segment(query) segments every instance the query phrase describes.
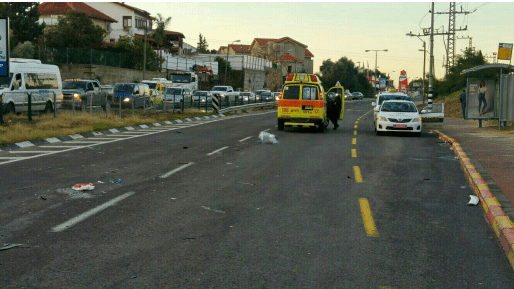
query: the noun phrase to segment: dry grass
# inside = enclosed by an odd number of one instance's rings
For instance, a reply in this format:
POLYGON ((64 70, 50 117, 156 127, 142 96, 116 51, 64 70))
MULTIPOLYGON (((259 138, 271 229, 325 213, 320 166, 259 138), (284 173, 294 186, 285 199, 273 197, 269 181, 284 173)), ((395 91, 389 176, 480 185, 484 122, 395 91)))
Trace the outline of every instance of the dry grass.
POLYGON ((54 137, 100 131, 112 128, 117 128, 142 124, 146 124, 179 119, 212 115, 212 113, 201 112, 197 110, 185 111, 182 113, 157 112, 151 111, 134 115, 128 110, 123 112, 123 119, 114 113, 110 113, 107 119, 104 112, 93 113, 93 115, 83 112, 76 112, 74 117, 70 111, 60 111, 55 119, 53 115, 44 115, 34 116, 32 122, 27 121, 27 115, 10 115, 4 116, 4 125, 0 125, 0 145, 6 145, 24 141, 28 141, 39 140, 54 137))

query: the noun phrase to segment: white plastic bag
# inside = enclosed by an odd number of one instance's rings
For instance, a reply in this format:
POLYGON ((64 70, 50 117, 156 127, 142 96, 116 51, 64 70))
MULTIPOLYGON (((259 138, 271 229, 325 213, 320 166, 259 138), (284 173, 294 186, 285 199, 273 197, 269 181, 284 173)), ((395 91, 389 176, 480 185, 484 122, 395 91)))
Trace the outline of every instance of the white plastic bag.
POLYGON ((259 138, 262 143, 269 144, 274 144, 278 142, 276 139, 274 134, 269 134, 271 133, 265 132, 264 131, 259 134, 259 138))

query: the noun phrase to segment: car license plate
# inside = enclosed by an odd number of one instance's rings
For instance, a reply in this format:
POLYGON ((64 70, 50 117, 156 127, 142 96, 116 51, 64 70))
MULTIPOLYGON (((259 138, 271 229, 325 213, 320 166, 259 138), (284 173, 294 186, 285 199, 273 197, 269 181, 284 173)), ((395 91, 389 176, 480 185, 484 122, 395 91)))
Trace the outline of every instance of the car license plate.
POLYGON ((304 105, 303 108, 303 110, 313 110, 313 105, 304 105))
POLYGON ((397 128, 407 128, 407 125, 405 124, 394 124, 394 127, 397 128))

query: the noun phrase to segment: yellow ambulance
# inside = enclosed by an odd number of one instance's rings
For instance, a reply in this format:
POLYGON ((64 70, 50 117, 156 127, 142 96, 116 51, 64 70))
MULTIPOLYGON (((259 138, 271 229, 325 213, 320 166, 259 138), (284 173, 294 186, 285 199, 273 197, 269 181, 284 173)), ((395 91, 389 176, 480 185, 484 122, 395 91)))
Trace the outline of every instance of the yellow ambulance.
POLYGON ((319 132, 324 132, 329 123, 326 108, 326 100, 324 96, 324 91, 321 85, 321 81, 316 75, 310 74, 300 73, 298 74, 289 74, 286 79, 284 86, 280 94, 277 108, 278 126, 278 130, 284 130, 284 127, 289 126, 316 127, 319 132))

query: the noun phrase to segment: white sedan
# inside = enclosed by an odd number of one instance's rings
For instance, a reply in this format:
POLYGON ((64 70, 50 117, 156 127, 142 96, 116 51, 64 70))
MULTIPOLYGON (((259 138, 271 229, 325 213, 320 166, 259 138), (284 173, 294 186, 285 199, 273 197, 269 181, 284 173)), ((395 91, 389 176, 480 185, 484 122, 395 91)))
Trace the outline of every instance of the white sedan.
POLYGON ((402 100, 386 100, 379 107, 374 109, 376 114, 374 121, 375 123, 375 131, 377 135, 388 132, 406 132, 413 133, 417 136, 421 136, 422 124, 422 119, 415 105, 412 101, 402 100))

